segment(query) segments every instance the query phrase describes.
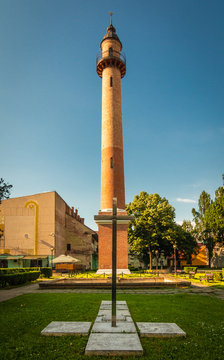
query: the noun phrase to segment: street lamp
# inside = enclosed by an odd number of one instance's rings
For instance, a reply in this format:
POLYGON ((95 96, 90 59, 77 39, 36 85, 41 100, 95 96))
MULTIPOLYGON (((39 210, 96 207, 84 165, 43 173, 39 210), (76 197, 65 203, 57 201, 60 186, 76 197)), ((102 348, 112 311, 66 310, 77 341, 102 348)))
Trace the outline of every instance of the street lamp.
POLYGON ((158 257, 159 251, 157 250, 155 250, 156 258, 156 272, 158 269, 158 257))
POLYGON ((176 275, 176 248, 177 248, 176 244, 173 244, 174 254, 174 265, 175 277, 176 275))
POLYGON ((53 259, 53 255, 54 247, 51 247, 51 267, 53 267, 52 263, 53 259))
POLYGON ((54 239, 54 243, 53 241, 54 245, 55 246, 52 246, 50 250, 51 250, 51 267, 53 267, 52 264, 53 257, 53 253, 55 249, 56 244, 55 240, 56 238, 56 234, 52 232, 52 233, 49 234, 50 237, 51 235, 54 239))
POLYGON ((162 249, 161 253, 161 257, 160 264, 161 270, 163 270, 163 266, 164 256, 164 252, 162 249))

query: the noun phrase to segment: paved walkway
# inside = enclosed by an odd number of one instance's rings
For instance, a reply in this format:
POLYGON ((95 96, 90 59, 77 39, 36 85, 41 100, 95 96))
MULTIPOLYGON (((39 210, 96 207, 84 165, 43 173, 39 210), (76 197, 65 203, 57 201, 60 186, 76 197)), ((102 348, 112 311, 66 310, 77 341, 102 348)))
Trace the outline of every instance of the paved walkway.
MULTIPOLYGON (((197 284, 189 288, 179 289, 181 288, 159 289, 139 289, 121 290, 117 290, 117 294, 144 294, 148 295, 161 294, 182 294, 180 293, 197 294, 211 296, 224 300, 224 291, 220 289, 210 287, 202 286, 197 284)), ((35 293, 94 293, 106 293, 110 294, 112 290, 107 290, 95 289, 97 290, 89 289, 48 289, 40 290, 38 284, 33 284, 20 287, 7 290, 0 290, 0 302, 5 301, 10 299, 24 294, 35 293)))

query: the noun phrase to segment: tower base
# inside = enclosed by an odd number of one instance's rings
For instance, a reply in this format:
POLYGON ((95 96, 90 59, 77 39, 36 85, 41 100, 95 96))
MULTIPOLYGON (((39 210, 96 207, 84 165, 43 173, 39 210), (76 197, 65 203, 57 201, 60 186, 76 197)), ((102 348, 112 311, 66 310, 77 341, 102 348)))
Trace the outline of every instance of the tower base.
MULTIPOLYGON (((95 220, 98 226, 98 274, 112 274, 112 220, 108 218, 113 214, 110 212, 100 211, 99 216, 95 216, 95 220)), ((117 273, 122 274, 122 272, 125 274, 130 274, 128 267, 128 224, 130 220, 127 215, 126 210, 118 211, 118 215, 121 215, 119 220, 117 220, 117 273)))

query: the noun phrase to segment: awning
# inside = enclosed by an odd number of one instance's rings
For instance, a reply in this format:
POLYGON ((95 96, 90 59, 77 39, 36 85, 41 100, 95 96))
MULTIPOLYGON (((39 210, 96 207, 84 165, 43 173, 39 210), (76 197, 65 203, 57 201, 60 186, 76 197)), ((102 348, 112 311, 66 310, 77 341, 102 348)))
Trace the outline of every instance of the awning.
POLYGON ((46 255, 26 255, 28 256, 24 256, 23 259, 24 260, 37 260, 42 259, 46 259, 49 257, 46 255))
POLYGON ((20 256, 8 256, 6 257, 0 257, 0 260, 4 260, 2 259, 7 260, 16 260, 23 259, 23 255, 22 257, 20 256))
POLYGON ((68 255, 67 256, 65 255, 61 255, 57 257, 52 261, 54 264, 63 263, 73 263, 81 261, 81 260, 78 259, 68 255))

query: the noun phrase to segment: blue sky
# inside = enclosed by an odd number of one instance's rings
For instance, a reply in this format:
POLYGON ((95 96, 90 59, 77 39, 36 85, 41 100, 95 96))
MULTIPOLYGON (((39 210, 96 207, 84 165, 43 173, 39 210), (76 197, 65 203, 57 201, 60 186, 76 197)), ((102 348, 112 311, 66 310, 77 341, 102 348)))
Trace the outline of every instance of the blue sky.
POLYGON ((102 38, 109 23, 109 12, 114 11, 113 22, 127 58, 127 74, 122 80, 122 91, 126 202, 133 201, 134 195, 142 191, 159 194, 166 197, 176 210, 176 220, 192 219, 191 210, 195 205, 201 192, 205 190, 213 196, 215 191, 222 183, 222 174, 224 170, 224 108, 223 104, 224 92, 224 49, 223 45, 224 35, 223 20, 224 4, 223 0, 160 0, 108 1, 82 0, 0 0, 0 42, 1 46, 0 67, 1 169, 1 176, 14 186, 10 197, 15 197, 56 190, 69 205, 78 208, 87 225, 96 229, 93 217, 99 211, 100 203, 101 80, 97 75, 95 59, 102 38))

